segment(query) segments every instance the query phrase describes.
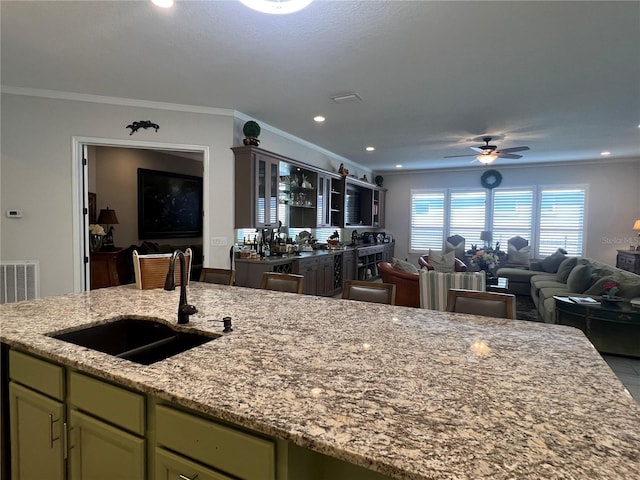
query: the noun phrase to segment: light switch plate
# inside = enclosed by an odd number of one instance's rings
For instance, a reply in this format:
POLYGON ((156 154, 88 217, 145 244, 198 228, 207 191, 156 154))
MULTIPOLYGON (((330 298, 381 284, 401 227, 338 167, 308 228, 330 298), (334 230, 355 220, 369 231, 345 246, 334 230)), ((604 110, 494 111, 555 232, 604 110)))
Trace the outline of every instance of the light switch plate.
POLYGON ((228 245, 228 241, 227 237, 211 237, 210 241, 210 245, 213 246, 223 247, 228 245))

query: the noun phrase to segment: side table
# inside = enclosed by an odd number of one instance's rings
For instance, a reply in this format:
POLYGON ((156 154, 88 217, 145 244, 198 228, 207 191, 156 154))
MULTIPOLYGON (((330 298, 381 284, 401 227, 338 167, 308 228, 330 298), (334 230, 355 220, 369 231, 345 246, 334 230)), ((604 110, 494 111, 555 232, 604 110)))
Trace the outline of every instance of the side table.
POLYGON ((556 323, 575 327, 581 329, 599 352, 629 356, 640 357, 640 308, 634 307, 628 302, 621 302, 612 306, 604 306, 599 303, 591 304, 578 304, 565 297, 556 296, 556 323))
POLYGON ((104 251, 92 252, 90 257, 91 273, 91 289, 95 289, 115 286, 127 283, 131 280, 131 268, 128 260, 126 257, 127 250, 121 248, 117 248, 111 251, 104 251))
POLYGON ((617 250, 618 253, 616 259, 616 267, 633 273, 640 274, 640 251, 622 250, 617 250))

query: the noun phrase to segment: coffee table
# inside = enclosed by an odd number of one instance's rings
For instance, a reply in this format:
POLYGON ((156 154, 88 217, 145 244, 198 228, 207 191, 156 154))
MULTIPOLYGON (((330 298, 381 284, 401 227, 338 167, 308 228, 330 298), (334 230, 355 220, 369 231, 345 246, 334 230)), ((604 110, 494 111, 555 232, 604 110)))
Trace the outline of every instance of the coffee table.
POLYGON ((508 278, 504 277, 498 277, 491 283, 487 282, 486 286, 486 290, 490 292, 501 293, 508 293, 508 278))

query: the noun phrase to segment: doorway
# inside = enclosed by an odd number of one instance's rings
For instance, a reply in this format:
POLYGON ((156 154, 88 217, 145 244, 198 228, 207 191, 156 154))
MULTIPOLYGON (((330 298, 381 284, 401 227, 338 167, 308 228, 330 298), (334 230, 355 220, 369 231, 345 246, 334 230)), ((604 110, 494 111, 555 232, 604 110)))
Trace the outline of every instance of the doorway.
MULTIPOLYGON (((116 212, 118 224, 113 226, 114 243, 112 252, 121 252, 114 255, 114 263, 117 256, 124 256, 126 248, 141 243, 137 233, 137 168, 150 168, 156 170, 201 175, 203 179, 208 178, 209 164, 209 150, 207 146, 142 142, 89 138, 74 138, 73 173, 76 188, 74 192, 74 247, 74 290, 85 291, 91 288, 91 270, 92 256, 89 227, 91 211, 89 207, 89 200, 95 201, 96 216, 103 209, 108 208, 116 212)), ((203 217, 203 235, 199 240, 203 259, 208 254, 206 242, 201 240, 208 237, 209 221, 205 213, 203 217)), ((203 206, 206 214, 209 199, 208 182, 203 180, 203 206)), ((164 239, 148 239, 154 243, 164 239)), ((171 243, 182 239, 170 239, 171 243)), ((193 242, 199 239, 184 239, 193 242)), ((105 258, 99 260, 104 263, 105 258)))

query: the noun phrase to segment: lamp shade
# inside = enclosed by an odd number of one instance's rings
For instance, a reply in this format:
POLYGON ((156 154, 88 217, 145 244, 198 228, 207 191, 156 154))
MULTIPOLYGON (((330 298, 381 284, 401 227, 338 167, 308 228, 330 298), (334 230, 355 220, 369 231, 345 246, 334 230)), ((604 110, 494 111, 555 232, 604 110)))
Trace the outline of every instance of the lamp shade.
POLYGON ((480 235, 480 239, 484 241, 491 241, 492 239, 492 231, 482 231, 480 235))
POLYGON ((640 219, 639 219, 635 221, 633 228, 633 230, 640 230, 640 219))
POLYGON ((101 209, 98 217, 97 224, 105 224, 109 225, 113 224, 117 224, 119 223, 116 215, 115 210, 109 209, 108 207, 105 209, 101 209))

